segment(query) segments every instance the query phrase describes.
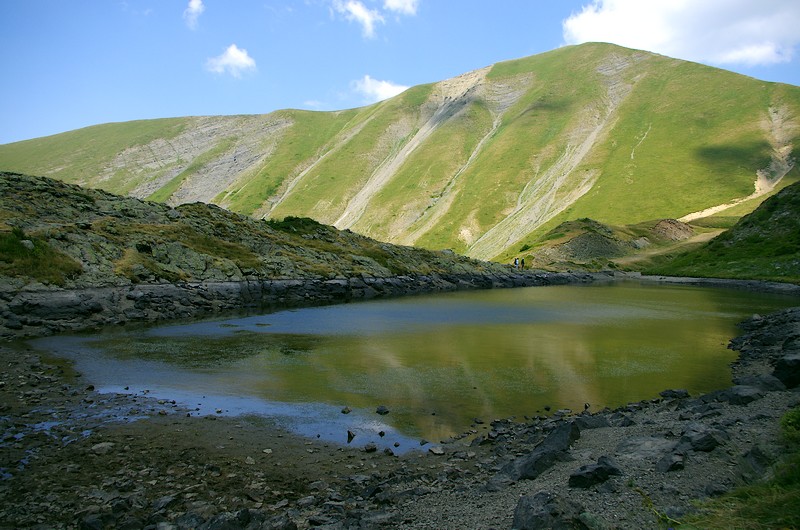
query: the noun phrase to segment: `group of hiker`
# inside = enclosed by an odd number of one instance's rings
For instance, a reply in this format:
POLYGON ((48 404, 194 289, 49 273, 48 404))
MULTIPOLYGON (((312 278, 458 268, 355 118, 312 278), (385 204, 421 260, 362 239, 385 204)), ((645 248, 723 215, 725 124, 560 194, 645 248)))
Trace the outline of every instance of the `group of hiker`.
POLYGON ((523 257, 520 261, 520 258, 514 258, 513 264, 515 269, 524 270, 525 264, 525 260, 523 257))

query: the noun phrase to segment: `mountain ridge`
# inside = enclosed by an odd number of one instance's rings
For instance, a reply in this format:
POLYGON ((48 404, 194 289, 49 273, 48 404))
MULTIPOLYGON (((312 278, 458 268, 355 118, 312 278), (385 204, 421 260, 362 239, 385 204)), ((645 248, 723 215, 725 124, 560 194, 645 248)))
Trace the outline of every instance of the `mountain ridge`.
POLYGON ((444 81, 412 87, 397 97, 364 107, 326 113, 285 109, 265 115, 179 118, 103 125, 55 136, 0 146, 0 169, 45 176, 171 204, 199 201, 213 203, 257 218, 308 217, 384 241, 433 249, 449 248, 474 258, 507 261, 519 249, 562 222, 585 217, 609 224, 626 225, 666 218, 693 220, 718 214, 723 204, 747 214, 765 197, 800 179, 793 152, 800 135, 800 87, 765 82, 705 66, 608 44, 585 44, 487 66, 444 81))

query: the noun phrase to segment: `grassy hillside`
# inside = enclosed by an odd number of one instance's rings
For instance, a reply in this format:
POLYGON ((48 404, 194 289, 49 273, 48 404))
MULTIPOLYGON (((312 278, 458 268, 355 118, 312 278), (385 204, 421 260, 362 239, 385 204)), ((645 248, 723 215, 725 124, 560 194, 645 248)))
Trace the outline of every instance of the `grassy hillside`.
POLYGON ((800 209, 800 183, 788 187, 762 203, 755 211, 745 216, 734 226, 698 249, 675 256, 665 256, 647 269, 647 273, 681 276, 718 277, 744 279, 752 278, 788 282, 800 284, 800 209))
POLYGON ((620 227, 666 218, 728 217, 729 223, 754 209, 765 197, 800 179, 794 160, 800 132, 800 87, 769 83, 709 67, 608 44, 585 44, 497 64, 437 83, 413 87, 395 98, 362 108, 336 112, 278 111, 267 115, 183 118, 103 125, 44 138, 0 146, 0 169, 40 175, 174 205, 197 201, 211 202, 256 218, 308 217, 381 240, 433 249, 449 248, 473 257, 506 261, 564 222, 585 218, 620 227), (728 211, 703 211, 730 204, 728 211))

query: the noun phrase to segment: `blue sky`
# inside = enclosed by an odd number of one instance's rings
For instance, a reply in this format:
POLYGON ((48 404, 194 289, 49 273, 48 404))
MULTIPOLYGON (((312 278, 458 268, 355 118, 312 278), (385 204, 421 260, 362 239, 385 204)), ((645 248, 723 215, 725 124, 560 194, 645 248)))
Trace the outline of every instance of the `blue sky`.
POLYGON ((545 52, 564 45, 590 41, 610 42, 724 68, 762 79, 800 85, 800 2, 796 0, 185 0, 0 0, 0 65, 4 79, 0 85, 0 144, 58 133, 100 123, 174 116, 265 113, 284 108, 331 110, 355 107, 386 98, 409 86, 442 80, 503 60, 545 52))

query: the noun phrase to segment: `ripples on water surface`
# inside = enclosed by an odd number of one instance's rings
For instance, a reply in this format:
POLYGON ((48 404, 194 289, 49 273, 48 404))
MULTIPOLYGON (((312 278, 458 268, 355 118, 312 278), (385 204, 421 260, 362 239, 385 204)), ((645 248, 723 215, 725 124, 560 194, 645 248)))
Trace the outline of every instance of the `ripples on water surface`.
POLYGON ((623 283, 610 285, 541 287, 453 293, 284 311, 262 315, 127 331, 114 331, 87 337, 55 337, 36 340, 37 346, 74 360, 79 371, 101 391, 140 392, 167 399, 176 399, 206 414, 222 409, 232 414, 251 413, 266 415, 303 434, 345 442, 348 428, 358 433, 361 444, 385 430, 387 443, 398 441, 407 448, 420 438, 438 440, 465 431, 476 417, 486 420, 543 413, 545 406, 580 410, 589 402, 594 410, 654 397, 664 388, 684 388, 695 394, 729 385, 730 365, 737 355, 725 346, 738 333, 734 324, 755 313, 765 313, 798 304, 796 298, 723 289, 652 286, 623 283), (374 413, 377 405, 385 405, 392 411, 385 417, 374 413), (354 410, 350 415, 340 414, 345 405, 354 410))

